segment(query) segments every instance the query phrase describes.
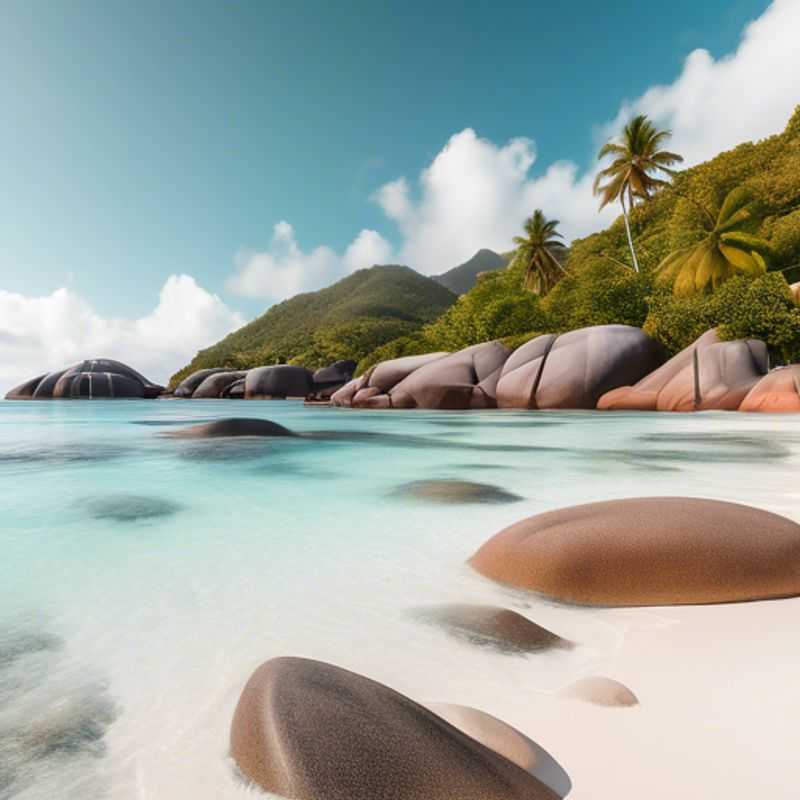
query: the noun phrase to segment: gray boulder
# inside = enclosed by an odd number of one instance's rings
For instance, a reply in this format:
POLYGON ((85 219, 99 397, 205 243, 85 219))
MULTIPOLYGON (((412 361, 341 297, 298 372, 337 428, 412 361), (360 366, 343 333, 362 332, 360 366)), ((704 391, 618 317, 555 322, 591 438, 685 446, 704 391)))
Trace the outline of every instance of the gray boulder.
POLYGON ((245 399, 266 399, 294 397, 304 398, 313 393, 314 389, 313 374, 304 367, 288 365, 278 365, 254 368, 247 372, 245 384, 245 399))
POLYGON ((232 371, 215 372, 204 378, 194 391, 192 395, 192 399, 216 399, 223 398, 225 393, 232 385, 246 376, 247 372, 242 370, 232 371))
POLYGON ((625 325, 605 325, 581 329, 557 336, 550 334, 536 338, 519 348, 507 361, 497 385, 497 405, 502 408, 543 409, 594 409, 602 395, 614 388, 637 381, 663 363, 664 355, 661 346, 638 328, 625 325))
POLYGON ((195 371, 178 384, 173 393, 175 397, 185 398, 192 397, 195 391, 204 380, 211 375, 224 372, 230 372, 229 368, 208 368, 195 371))

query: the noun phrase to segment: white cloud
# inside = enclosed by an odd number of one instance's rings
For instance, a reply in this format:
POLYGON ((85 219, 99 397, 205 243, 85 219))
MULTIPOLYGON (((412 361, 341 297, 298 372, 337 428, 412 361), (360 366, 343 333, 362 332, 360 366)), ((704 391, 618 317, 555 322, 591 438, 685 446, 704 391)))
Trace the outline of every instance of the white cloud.
POLYGON ((57 369, 83 359, 97 357, 114 358, 127 363, 154 381, 165 382, 173 372, 187 363, 201 347, 207 347, 246 322, 240 314, 229 309, 219 297, 202 288, 189 275, 171 275, 160 290, 158 303, 152 312, 138 319, 103 317, 72 289, 60 288, 46 296, 32 297, 0 290, 0 392, 4 393, 13 386, 44 371, 57 369))
POLYGON ((330 247, 320 246, 308 252, 303 251, 297 242, 292 224, 282 220, 274 226, 272 239, 268 251, 241 251, 236 258, 236 273, 226 282, 226 288, 234 294, 251 298, 267 298, 273 301, 281 300, 302 292, 318 289, 328 285, 355 270, 389 261, 391 257, 391 246, 378 232, 369 229, 362 230, 341 257, 330 247))
MULTIPOLYGON (((540 177, 529 174, 537 156, 534 141, 518 137, 500 146, 466 129, 454 135, 422 172, 414 189, 404 176, 381 187, 372 198, 397 225, 403 238, 398 260, 431 275, 463 262, 482 246, 501 251, 509 249, 525 218, 541 207, 548 217, 561 219, 561 230, 568 240, 603 228, 619 213, 614 207, 600 212, 591 188, 597 168, 594 164, 584 171, 572 162, 555 162, 540 177)), ((800 0, 776 0, 766 12, 745 29, 738 50, 717 62, 703 49, 689 54, 679 77, 670 85, 653 87, 636 100, 624 102, 614 120, 600 129, 606 139, 617 134, 630 117, 643 111, 674 132, 669 147, 684 155, 687 165, 709 158, 743 141, 759 139, 782 130, 799 99, 800 52, 796 33, 800 30, 800 0)))
POLYGON ((736 52, 715 61, 706 50, 697 49, 687 57, 681 75, 670 85, 653 87, 632 103, 624 103, 611 128, 616 131, 633 113, 645 113, 674 131, 670 147, 685 156, 688 165, 705 160, 744 141, 761 139, 782 130, 800 99, 800 2, 796 0, 774 0, 771 6, 745 29, 736 52))

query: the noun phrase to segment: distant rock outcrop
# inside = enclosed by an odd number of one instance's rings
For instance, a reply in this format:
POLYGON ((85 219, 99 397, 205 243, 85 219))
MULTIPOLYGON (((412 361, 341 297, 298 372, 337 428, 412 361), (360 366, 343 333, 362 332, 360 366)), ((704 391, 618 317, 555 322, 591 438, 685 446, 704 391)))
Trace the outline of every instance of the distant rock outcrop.
POLYGON ((61 370, 44 374, 31 379, 9 391, 5 398, 11 400, 52 399, 151 399, 157 397, 164 392, 164 387, 155 384, 127 365, 111 359, 95 359, 84 361, 61 370))
POLYGON ((220 399, 225 397, 226 392, 228 392, 235 383, 245 378, 247 372, 242 370, 237 371, 214 371, 203 379, 196 388, 191 396, 195 399, 220 399))
POLYGON ((175 397, 184 398, 191 397, 200 384, 208 377, 214 374, 231 371, 225 368, 209 368, 199 370, 191 374, 179 383, 176 387, 173 393, 175 397))
POLYGON ((304 398, 313 393, 314 389, 314 382, 312 373, 303 367, 288 365, 278 365, 253 368, 247 372, 245 382, 245 399, 284 399, 288 397, 304 398))
POLYGON ((265 791, 300 800, 476 800, 554 800, 559 796, 546 784, 515 763, 412 700, 373 680, 325 663, 298 658, 276 658, 261 665, 250 678, 241 695, 231 725, 230 753, 242 773, 265 791))

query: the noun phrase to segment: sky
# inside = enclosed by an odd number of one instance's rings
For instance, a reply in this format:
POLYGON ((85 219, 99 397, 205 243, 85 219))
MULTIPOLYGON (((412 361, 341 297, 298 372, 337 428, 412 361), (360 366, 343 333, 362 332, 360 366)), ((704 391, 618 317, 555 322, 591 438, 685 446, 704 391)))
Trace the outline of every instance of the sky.
POLYGON ((272 2, 3 0, 0 17, 0 392, 34 374, 87 357, 121 357, 156 380, 164 380, 195 353, 287 296, 321 287, 373 263, 405 263, 428 275, 446 271, 483 247, 504 250, 534 207, 559 220, 568 239, 608 225, 616 212, 599 213, 591 190, 597 148, 640 110, 674 131, 671 146, 694 164, 744 140, 761 138, 782 129, 800 98, 800 0, 670 0, 657 14, 642 0, 567 3, 521 2, 272 2))

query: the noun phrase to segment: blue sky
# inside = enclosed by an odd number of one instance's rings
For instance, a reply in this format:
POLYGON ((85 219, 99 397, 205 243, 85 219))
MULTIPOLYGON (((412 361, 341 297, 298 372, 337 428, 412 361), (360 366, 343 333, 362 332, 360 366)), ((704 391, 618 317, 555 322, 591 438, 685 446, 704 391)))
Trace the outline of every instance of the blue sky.
POLYGON ((334 280, 374 256, 407 263, 430 274, 452 267, 480 246, 502 248, 534 201, 564 220, 567 234, 582 234, 603 224, 581 182, 598 143, 629 110, 645 108, 672 125, 691 162, 749 136, 774 132, 788 116, 787 88, 755 122, 681 127, 678 99, 709 92, 708 75, 736 55, 748 22, 772 16, 774 29, 796 18, 797 1, 719 0, 672 0, 658 13, 640 0, 560 3, 202 2, 5 0, 0 9, 0 151, 4 156, 0 194, 0 290, 28 302, 62 289, 100 317, 135 321, 152 312, 169 277, 184 274, 228 311, 250 318, 279 297, 334 280), (483 211, 481 204, 516 192, 516 206, 483 211), (657 84, 673 92, 652 98, 657 84))

